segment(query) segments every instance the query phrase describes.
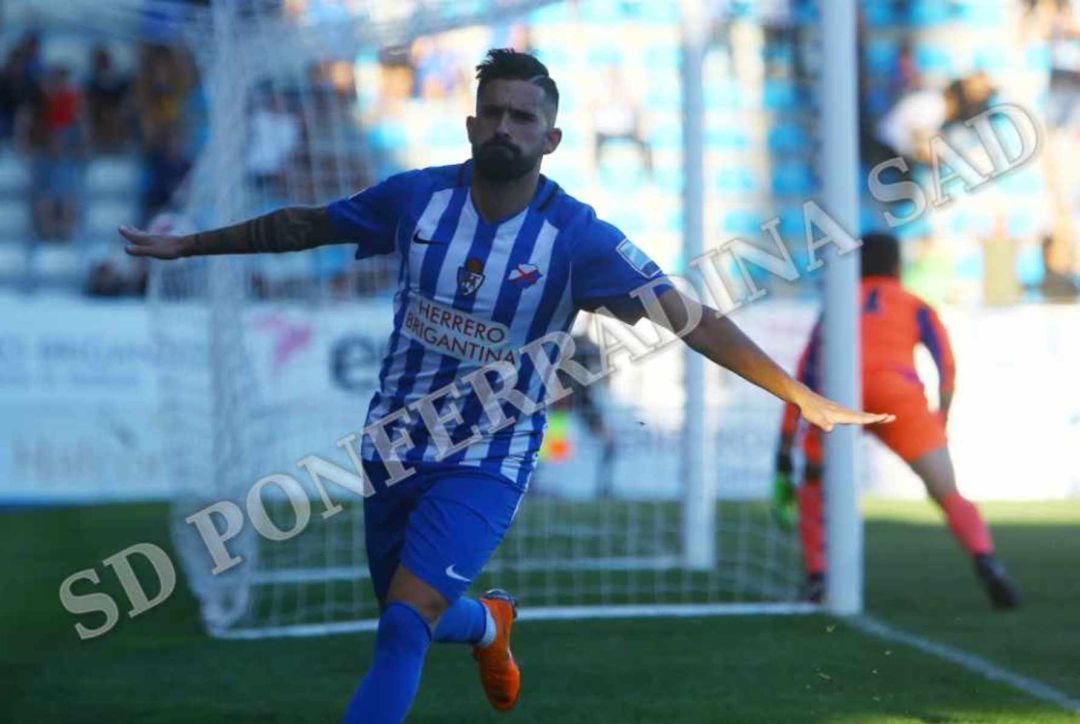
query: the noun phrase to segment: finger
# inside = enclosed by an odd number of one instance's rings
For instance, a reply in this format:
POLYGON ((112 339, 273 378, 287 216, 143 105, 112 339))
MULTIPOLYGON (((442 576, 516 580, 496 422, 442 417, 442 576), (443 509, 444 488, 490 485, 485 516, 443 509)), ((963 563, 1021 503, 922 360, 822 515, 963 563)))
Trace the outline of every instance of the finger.
POLYGON ((890 422, 891 420, 890 416, 885 414, 879 414, 863 412, 857 412, 854 416, 851 422, 855 424, 865 425, 880 424, 890 422))
POLYGON ((833 417, 836 422, 847 424, 867 425, 876 424, 886 424, 895 420, 895 416, 890 414, 882 413, 873 413, 858 411, 842 408, 834 413, 833 417))
POLYGON ((117 228, 120 235, 130 242, 137 244, 147 244, 151 243, 151 235, 138 229, 125 225, 123 225, 117 228))

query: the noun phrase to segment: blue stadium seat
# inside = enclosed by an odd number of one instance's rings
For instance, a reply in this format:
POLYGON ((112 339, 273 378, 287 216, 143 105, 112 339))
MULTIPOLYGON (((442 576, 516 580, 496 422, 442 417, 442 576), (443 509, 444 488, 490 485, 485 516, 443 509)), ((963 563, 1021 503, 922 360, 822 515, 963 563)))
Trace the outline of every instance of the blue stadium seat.
POLYGON ((659 108, 668 107, 678 107, 681 101, 681 89, 678 83, 671 83, 673 84, 653 85, 648 89, 645 100, 646 106, 659 108))
POLYGON ((1048 70, 1051 66, 1051 51, 1048 44, 1039 45, 1033 44, 1024 51, 1024 66, 1029 70, 1048 70))
POLYGON ((679 165, 671 165, 657 164, 654 169, 654 175, 653 182, 665 192, 675 196, 681 193, 683 168, 679 165))
POLYGON ((675 113, 654 114, 650 114, 648 128, 648 138, 654 150, 679 148, 682 141, 682 125, 680 116, 675 113))
POLYGON ((1008 230, 1011 237, 1016 238, 1030 238, 1037 234, 1040 229, 1040 224, 1032 210, 1023 206, 1018 207, 1010 210, 1008 218, 1008 230))
POLYGON ((30 169, 26 161, 11 149, 4 149, 0 154, 0 192, 9 193, 21 193, 30 182, 30 169))
POLYGON ((1002 193, 1008 194, 1011 198, 1026 196, 1034 197, 1044 193, 1044 184, 1038 170, 1027 167, 1001 175, 993 181, 1002 193))
MULTIPOLYGON (((778 232, 793 255, 796 259, 805 258, 805 237, 803 211, 801 206, 789 207, 781 211, 778 232), (804 252, 800 258, 799 254, 800 248, 804 252)), ((805 262, 800 265, 805 268, 805 262)))
POLYGON ((975 27, 989 27, 1000 26, 1005 20, 1005 7, 1004 3, 992 0, 967 0, 960 2, 953 1, 953 18, 965 25, 975 27))
POLYGON ((726 111, 746 107, 746 94, 741 91, 735 83, 727 80, 718 80, 705 85, 705 107, 707 111, 717 110, 726 111))
POLYGON ((961 254, 955 259, 953 267, 955 276, 959 279, 969 281, 981 280, 984 275, 984 261, 981 249, 966 252, 961 254))
POLYGON ((928 27, 943 24, 949 20, 951 14, 948 4, 942 0, 913 0, 907 10, 907 22, 914 26, 928 27))
POLYGON ((816 184, 813 172, 806 162, 793 161, 777 164, 773 169, 771 183, 772 193, 776 196, 784 197, 797 196, 804 197, 809 195, 814 191, 816 184))
POLYGON ((744 236, 748 237, 760 233, 761 220, 759 214, 754 211, 746 209, 738 209, 729 212, 724 216, 721 227, 725 236, 744 236))
POLYGON ((864 56, 869 70, 884 73, 890 73, 895 66, 899 53, 899 45, 890 39, 876 38, 869 38, 864 45, 864 56))
POLYGON ((397 150, 407 147, 408 140, 404 126, 391 123, 382 123, 368 127, 367 132, 368 139, 374 149, 381 150, 397 150))
POLYGON ((1019 283, 1024 286, 1034 286, 1040 284, 1045 276, 1045 268, 1041 248, 1037 245, 1028 245, 1019 250, 1016 259, 1016 271, 1019 283))
POLYGON ((1012 65, 1011 58, 1001 52, 1000 48, 993 46, 989 46, 976 49, 973 54, 973 62, 975 68, 992 73, 1006 70, 1012 65))
POLYGON ((743 194, 753 192, 756 184, 751 173, 748 169, 727 167, 721 169, 711 177, 708 184, 709 188, 719 193, 743 194))
POLYGON ((898 23, 900 19, 894 12, 892 0, 865 0, 862 4, 862 12, 868 27, 873 28, 888 28, 898 23))
MULTIPOLYGON (((638 51, 645 66, 649 69, 650 75, 662 72, 669 72, 673 74, 673 81, 678 82, 681 61, 677 48, 660 45, 652 45, 638 51)), ((656 3, 660 5, 665 3, 656 3)))
POLYGON ((726 151, 735 150, 746 150, 750 148, 750 141, 744 129, 732 126, 706 129, 705 140, 707 148, 726 151))
POLYGON ((952 52, 945 46, 934 44, 919 44, 914 47, 914 60, 919 70, 928 73, 940 73, 948 75, 954 75, 952 52))
POLYGON ((764 107, 773 112, 789 110, 797 105, 797 90, 794 84, 787 78, 770 78, 765 81, 763 92, 764 107))
POLYGON ((811 140, 810 136, 806 129, 794 122, 784 122, 779 124, 770 131, 768 137, 768 146, 770 153, 779 154, 795 152, 807 147, 811 140))
POLYGON ((528 23, 533 26, 570 22, 573 18, 571 3, 559 2, 557 3, 551 3, 531 11, 528 15, 528 23))

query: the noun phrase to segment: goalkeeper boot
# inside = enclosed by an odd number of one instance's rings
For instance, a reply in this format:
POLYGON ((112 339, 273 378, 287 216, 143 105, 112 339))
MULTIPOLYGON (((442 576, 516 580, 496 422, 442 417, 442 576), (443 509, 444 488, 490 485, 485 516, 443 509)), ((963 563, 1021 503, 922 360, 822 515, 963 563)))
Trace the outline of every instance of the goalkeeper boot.
POLYGON ((473 657, 478 663, 481 680, 486 695, 491 705, 499 711, 509 711, 515 707, 520 691, 520 671, 511 652, 509 644, 511 630, 514 620, 517 616, 517 601, 505 591, 493 588, 478 599, 487 608, 496 627, 495 637, 489 646, 473 648, 473 657))
POLYGON ((975 555, 975 565, 978 576, 983 584, 994 608, 1001 610, 1014 609, 1021 605, 1022 599, 1018 590, 1008 577, 1002 564, 993 556, 989 554, 975 555))
POLYGON ((825 594, 825 577, 823 572, 808 574, 799 592, 799 600, 801 601, 819 604, 823 602, 825 594))

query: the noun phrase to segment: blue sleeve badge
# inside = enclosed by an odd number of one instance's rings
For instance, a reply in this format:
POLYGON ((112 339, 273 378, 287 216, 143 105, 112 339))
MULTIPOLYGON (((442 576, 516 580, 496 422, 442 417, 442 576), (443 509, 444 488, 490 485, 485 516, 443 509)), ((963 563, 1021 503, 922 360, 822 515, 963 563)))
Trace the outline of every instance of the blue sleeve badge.
POLYGON ((617 251, 627 263, 645 278, 651 278, 660 272, 660 267, 641 250, 626 237, 616 247, 617 251))

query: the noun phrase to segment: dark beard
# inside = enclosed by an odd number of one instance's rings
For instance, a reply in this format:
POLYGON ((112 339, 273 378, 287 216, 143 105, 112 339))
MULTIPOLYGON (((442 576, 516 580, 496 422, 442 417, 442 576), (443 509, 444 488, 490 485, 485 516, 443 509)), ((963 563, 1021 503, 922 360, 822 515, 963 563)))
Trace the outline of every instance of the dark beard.
POLYGON ((494 182, 510 182, 522 178, 535 168, 540 156, 531 157, 526 156, 517 148, 508 144, 493 141, 489 141, 479 146, 473 144, 472 153, 475 168, 477 173, 486 180, 494 182))

